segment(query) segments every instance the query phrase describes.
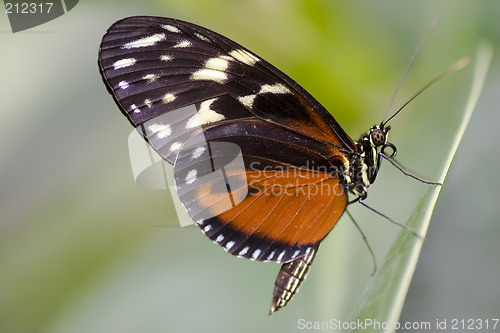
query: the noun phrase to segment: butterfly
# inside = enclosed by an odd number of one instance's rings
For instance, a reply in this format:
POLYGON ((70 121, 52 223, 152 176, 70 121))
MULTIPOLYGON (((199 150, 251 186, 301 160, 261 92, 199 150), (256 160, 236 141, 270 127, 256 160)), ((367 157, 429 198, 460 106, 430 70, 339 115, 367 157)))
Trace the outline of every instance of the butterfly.
POLYGON ((172 18, 137 16, 116 21, 106 32, 99 49, 98 64, 104 83, 123 114, 164 160, 173 165, 176 188, 181 201, 189 215, 205 235, 232 255, 252 260, 282 263, 274 288, 270 314, 286 305, 297 292, 314 260, 320 244, 336 224, 350 202, 365 200, 368 186, 375 181, 383 156, 394 156, 397 148, 387 140, 390 129, 386 121, 372 127, 356 141, 350 138, 330 113, 302 87, 285 74, 252 52, 222 35, 197 25, 172 18), (356 198, 349 202, 349 194, 356 198), (383 154, 390 148, 391 154, 383 154))

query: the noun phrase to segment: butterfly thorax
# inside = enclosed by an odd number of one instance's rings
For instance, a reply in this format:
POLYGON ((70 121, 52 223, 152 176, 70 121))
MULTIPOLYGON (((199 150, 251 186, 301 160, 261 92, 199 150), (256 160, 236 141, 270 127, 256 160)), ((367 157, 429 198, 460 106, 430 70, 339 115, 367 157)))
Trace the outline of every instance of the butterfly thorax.
POLYGON ((375 180, 378 173, 381 158, 380 153, 384 148, 389 147, 393 150, 392 156, 396 153, 396 148, 390 143, 388 143, 388 133, 390 129, 390 126, 385 127, 376 125, 371 127, 368 133, 362 135, 359 140, 355 143, 358 150, 349 156, 350 163, 349 174, 346 178, 347 190, 360 198, 366 198, 366 190, 375 180))

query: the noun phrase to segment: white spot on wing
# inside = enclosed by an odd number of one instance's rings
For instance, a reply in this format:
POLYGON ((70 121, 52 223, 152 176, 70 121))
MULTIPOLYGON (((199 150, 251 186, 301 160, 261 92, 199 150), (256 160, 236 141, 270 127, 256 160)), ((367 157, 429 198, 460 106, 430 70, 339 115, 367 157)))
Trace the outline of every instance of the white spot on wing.
POLYGON ((277 262, 281 262, 281 261, 286 253, 286 250, 283 250, 279 255, 277 259, 277 262))
POLYGON ((255 260, 260 255, 261 251, 260 249, 256 249, 252 254, 251 259, 255 260))
POLYGON ((206 149, 205 146, 199 146, 192 152, 191 159, 195 159, 199 157, 204 153, 206 149))
POLYGON ((146 98, 144 101, 144 104, 149 108, 153 107, 152 106, 152 101, 150 99, 146 98))
POLYGON ((203 68, 193 73, 191 77, 192 80, 205 80, 214 81, 220 83, 225 83, 226 79, 228 78, 226 73, 218 70, 203 68))
POLYGON ((259 62, 259 58, 258 58, 247 51, 242 49, 237 49, 230 52, 229 53, 232 57, 241 62, 248 65, 253 66, 258 60, 259 62))
POLYGON ((157 44, 158 42, 163 41, 166 37, 164 33, 159 33, 150 36, 144 37, 134 41, 124 44, 122 48, 126 49, 139 48, 153 46, 157 44))
POLYGON ((191 129, 199 127, 203 125, 223 120, 226 118, 222 115, 210 109, 211 104, 217 99, 215 98, 204 101, 201 103, 199 111, 193 116, 189 119, 186 125, 186 129, 191 129))
POLYGON ((230 241, 225 245, 225 249, 228 251, 234 246, 235 242, 234 241, 230 241))
POLYGON ((119 83, 119 87, 124 90, 128 88, 129 87, 129 83, 126 81, 120 81, 119 83))
POLYGON ((242 96, 238 97, 238 101, 243 105, 248 108, 252 108, 253 105, 256 97, 260 94, 271 93, 278 94, 282 94, 291 93, 291 91, 285 86, 282 84, 278 83, 273 85, 266 84, 261 87, 259 93, 257 94, 242 96))
POLYGON ((221 234, 219 234, 215 241, 218 243, 222 242, 224 240, 224 236, 221 234))
POLYGON ((174 142, 170 147, 170 151, 174 152, 175 151, 179 150, 181 148, 182 144, 181 142, 174 142))
POLYGON ((244 255, 248 252, 249 248, 248 246, 244 247, 238 254, 239 256, 243 256, 244 255))
POLYGON ((276 252, 276 250, 273 250, 269 255, 267 258, 267 260, 271 260, 274 256, 276 252))
POLYGON ((248 96, 244 96, 238 97, 239 102, 245 106, 249 108, 252 108, 254 101, 257 95, 246 95, 248 96))
POLYGON ((172 47, 174 48, 183 48, 190 47, 192 45, 190 41, 188 40, 181 40, 181 41, 177 43, 177 44, 172 47))
POLYGON ((208 232, 212 229, 212 227, 209 223, 209 225, 207 225, 203 228, 203 232, 207 233, 208 232))
POLYGON ((300 250, 296 250, 292 256, 291 259, 295 259, 300 253, 300 250))
POLYGON ((223 56, 221 57, 217 57, 208 59, 204 64, 204 68, 197 71, 192 74, 191 79, 196 80, 209 80, 221 83, 224 83, 228 78, 225 72, 229 68, 229 63, 228 59, 231 59, 223 56))
POLYGON ((173 94, 167 93, 167 95, 166 93, 162 99, 162 103, 166 104, 167 103, 172 102, 176 98, 173 94))
POLYGON ((201 40, 208 42, 210 42, 210 39, 203 35, 195 32, 194 35, 201 40))
POLYGON ((205 62, 204 66, 207 68, 223 71, 227 70, 229 64, 228 60, 221 57, 217 57, 215 58, 211 58, 205 62))
POLYGON ((180 29, 174 26, 167 24, 162 24, 164 25, 160 25, 160 27, 168 31, 176 33, 180 33, 181 31, 180 29))
POLYGON ((261 94, 266 93, 282 94, 291 93, 291 91, 286 87, 280 83, 275 83, 277 84, 271 85, 266 84, 262 86, 259 93, 261 94))
POLYGON ((135 113, 140 113, 140 111, 135 104, 132 104, 130 107, 131 111, 133 111, 135 113))
POLYGON ((142 77, 144 78, 142 79, 147 80, 147 83, 151 83, 155 81, 159 78, 159 75, 155 74, 148 74, 142 77))
MULTIPOLYGON (((196 181, 197 177, 197 171, 198 170, 194 169, 188 172, 185 179, 186 184, 189 185, 196 181)), ((219 237, 222 237, 221 241, 223 238, 223 236, 221 235, 219 235, 219 237)), ((217 242, 221 242, 219 241, 217 240, 217 242)))
POLYGON ((136 63, 136 59, 134 58, 124 58, 126 59, 121 59, 114 62, 113 64, 114 70, 115 70, 131 66, 135 64, 136 63))
POLYGON ((157 135, 158 138, 162 139, 167 137, 172 134, 172 130, 169 124, 161 124, 153 123, 155 124, 151 124, 148 128, 153 134, 157 135))
POLYGON ((170 61, 174 58, 172 56, 168 55, 161 55, 160 58, 161 61, 166 62, 170 61))

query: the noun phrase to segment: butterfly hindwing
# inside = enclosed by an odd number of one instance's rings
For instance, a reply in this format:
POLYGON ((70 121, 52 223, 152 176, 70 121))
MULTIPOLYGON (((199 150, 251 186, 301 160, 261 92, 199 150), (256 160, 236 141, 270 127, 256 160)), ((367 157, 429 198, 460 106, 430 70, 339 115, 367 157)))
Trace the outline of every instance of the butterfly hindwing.
POLYGON ((345 208, 347 197, 337 178, 327 171, 332 168, 321 154, 321 145, 306 137, 292 139, 288 130, 263 121, 246 121, 233 125, 231 129, 225 128, 222 136, 217 126, 204 130, 204 137, 208 143, 204 145, 198 145, 198 140, 190 140, 186 144, 192 148, 181 151, 177 157, 175 174, 178 193, 189 213, 206 235, 234 255, 265 261, 285 262, 306 254, 309 248, 323 239, 337 221, 345 208), (268 148, 279 145, 279 150, 268 148))

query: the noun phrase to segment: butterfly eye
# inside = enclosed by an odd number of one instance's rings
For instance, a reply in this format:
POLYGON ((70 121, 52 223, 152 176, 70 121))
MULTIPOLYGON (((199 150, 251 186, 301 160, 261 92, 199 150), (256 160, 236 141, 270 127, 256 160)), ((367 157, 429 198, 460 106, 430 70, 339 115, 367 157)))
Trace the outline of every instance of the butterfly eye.
POLYGON ((373 127, 370 131, 370 137, 372 142, 376 147, 381 146, 385 144, 387 140, 387 136, 385 131, 384 133, 384 130, 378 127, 373 127))

